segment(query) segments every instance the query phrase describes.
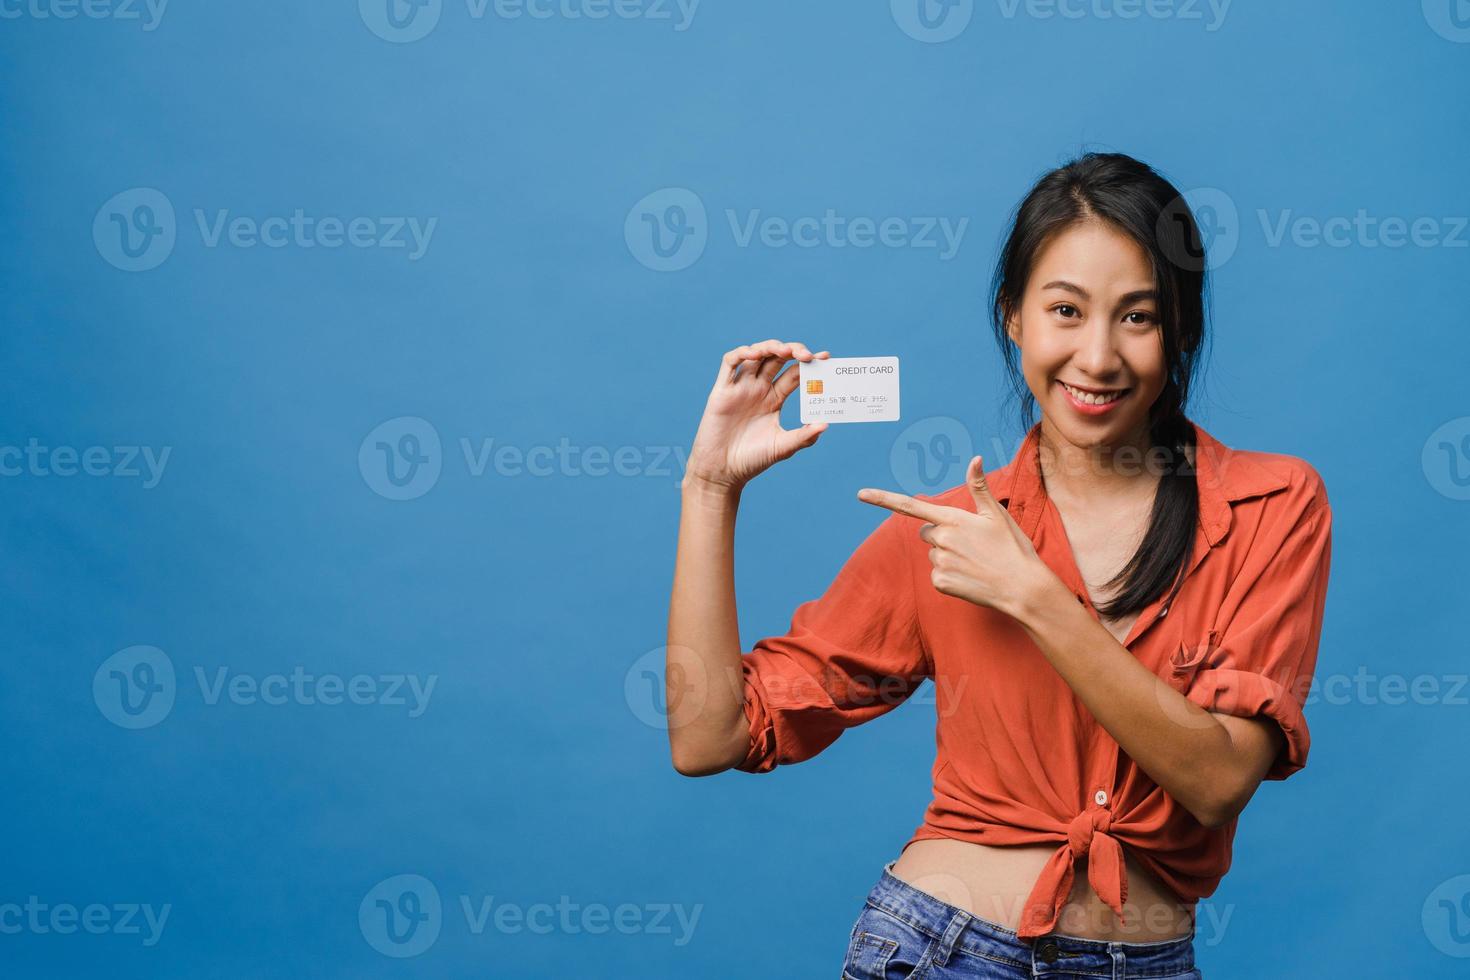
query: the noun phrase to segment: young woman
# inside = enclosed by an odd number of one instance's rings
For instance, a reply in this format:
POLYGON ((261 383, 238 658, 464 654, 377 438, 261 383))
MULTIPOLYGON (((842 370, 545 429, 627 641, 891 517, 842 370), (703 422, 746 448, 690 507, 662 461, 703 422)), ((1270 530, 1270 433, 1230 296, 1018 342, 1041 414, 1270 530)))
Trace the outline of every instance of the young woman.
POLYGON ((830 356, 772 338, 726 352, 688 459, 669 625, 667 677, 672 762, 679 773, 760 772, 813 757, 848 728, 888 712, 931 677, 938 715, 932 803, 897 859, 885 865, 852 930, 843 969, 845 978, 1194 977, 1195 906, 1228 871, 1237 818, 1263 779, 1283 779, 1305 766, 1310 737, 1301 711, 1314 670, 1330 562, 1331 515, 1322 481, 1310 464, 1289 455, 1226 448, 1184 414, 1205 330, 1206 271, 1198 230, 1176 189, 1149 167, 1123 154, 1088 154, 1044 176, 1021 202, 995 272, 992 313, 997 340, 1030 425, 1013 461, 989 473, 975 456, 963 484, 930 496, 861 489, 858 498, 888 512, 820 598, 797 606, 789 632, 741 653, 733 585, 733 534, 740 492, 755 475, 817 441, 824 425, 782 430, 778 410, 797 383, 797 362, 830 356))

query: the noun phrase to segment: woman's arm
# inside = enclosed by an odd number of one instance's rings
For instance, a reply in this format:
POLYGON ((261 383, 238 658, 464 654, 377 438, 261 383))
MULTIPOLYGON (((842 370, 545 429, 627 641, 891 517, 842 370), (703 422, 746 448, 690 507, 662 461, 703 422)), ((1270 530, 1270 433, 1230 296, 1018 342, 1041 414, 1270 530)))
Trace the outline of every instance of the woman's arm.
POLYGON ((901 494, 865 488, 858 493, 861 500, 927 521, 918 536, 931 544, 932 583, 940 592, 1000 610, 1018 621, 1082 702, 1128 755, 1162 788, 1206 826, 1221 826, 1241 811, 1263 778, 1285 778, 1304 764, 1308 738, 1300 707, 1315 664, 1331 556, 1331 515, 1320 479, 1312 473, 1278 510, 1227 600, 1218 649, 1184 694, 1143 666, 1076 598, 1036 553, 1031 541, 989 491, 978 455, 967 473, 976 511, 938 505, 901 494))
POLYGON ((1075 597, 1059 579, 1034 589, 1014 615, 1049 661, 1123 751, 1167 793, 1205 826, 1213 828, 1229 822, 1243 809, 1286 741, 1280 729, 1268 719, 1235 717, 1206 710, 1194 704, 1137 660, 1075 597))
POLYGON ((673 764, 681 774, 693 776, 723 771, 738 764, 748 752, 748 736, 742 700, 741 653, 733 574, 734 532, 741 489, 716 486, 686 477, 682 489, 682 508, 669 618, 666 663, 666 691, 667 717, 673 764))
POLYGON ((789 360, 808 361, 831 356, 827 350, 813 355, 804 344, 772 339, 726 351, 699 424, 682 483, 681 517, 669 616, 666 661, 667 722, 673 766, 684 775, 705 775, 729 769, 745 759, 749 740, 744 710, 740 644, 733 575, 733 546, 736 515, 743 486, 770 466, 815 443, 826 423, 808 424, 792 431, 780 428, 780 407, 799 382, 798 367, 782 370, 789 360))

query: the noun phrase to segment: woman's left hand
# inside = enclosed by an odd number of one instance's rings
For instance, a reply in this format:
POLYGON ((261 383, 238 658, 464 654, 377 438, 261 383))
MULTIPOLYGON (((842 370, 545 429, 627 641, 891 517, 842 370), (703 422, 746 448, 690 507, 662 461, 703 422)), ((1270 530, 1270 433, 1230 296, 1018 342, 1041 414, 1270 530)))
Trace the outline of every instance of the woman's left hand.
POLYGON ((908 495, 869 488, 858 491, 859 500, 928 522, 919 530, 919 537, 930 544, 931 583, 942 593, 1019 617, 1039 590, 1061 581, 1039 557, 1032 543, 1008 512, 991 494, 985 480, 982 456, 972 458, 965 478, 975 504, 975 511, 919 500, 908 495))

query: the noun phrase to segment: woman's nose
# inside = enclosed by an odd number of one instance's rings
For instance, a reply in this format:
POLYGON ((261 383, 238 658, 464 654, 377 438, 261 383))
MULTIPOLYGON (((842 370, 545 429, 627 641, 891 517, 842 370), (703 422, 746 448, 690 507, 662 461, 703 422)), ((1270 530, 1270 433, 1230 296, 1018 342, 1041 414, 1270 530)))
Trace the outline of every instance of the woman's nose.
POLYGON ((1079 368, 1087 372, 1090 376, 1099 380, 1105 380, 1120 369, 1122 365, 1122 359, 1116 347, 1110 326, 1105 323, 1095 322, 1085 326, 1080 338, 1080 347, 1074 354, 1073 360, 1079 368))

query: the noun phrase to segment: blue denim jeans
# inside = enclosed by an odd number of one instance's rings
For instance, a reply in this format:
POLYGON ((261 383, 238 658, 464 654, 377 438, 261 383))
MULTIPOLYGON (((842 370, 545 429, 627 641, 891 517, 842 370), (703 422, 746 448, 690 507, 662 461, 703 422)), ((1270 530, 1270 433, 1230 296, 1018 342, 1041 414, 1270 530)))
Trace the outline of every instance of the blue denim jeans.
POLYGON ((869 894, 851 934, 842 974, 843 980, 1014 980, 1022 978, 1088 978, 1176 980, 1203 980, 1194 965, 1194 935, 1171 940, 1138 943, 1090 940, 1051 932, 1032 941, 1020 940, 1012 930, 951 905, 903 881, 890 872, 897 860, 888 862, 869 894))

